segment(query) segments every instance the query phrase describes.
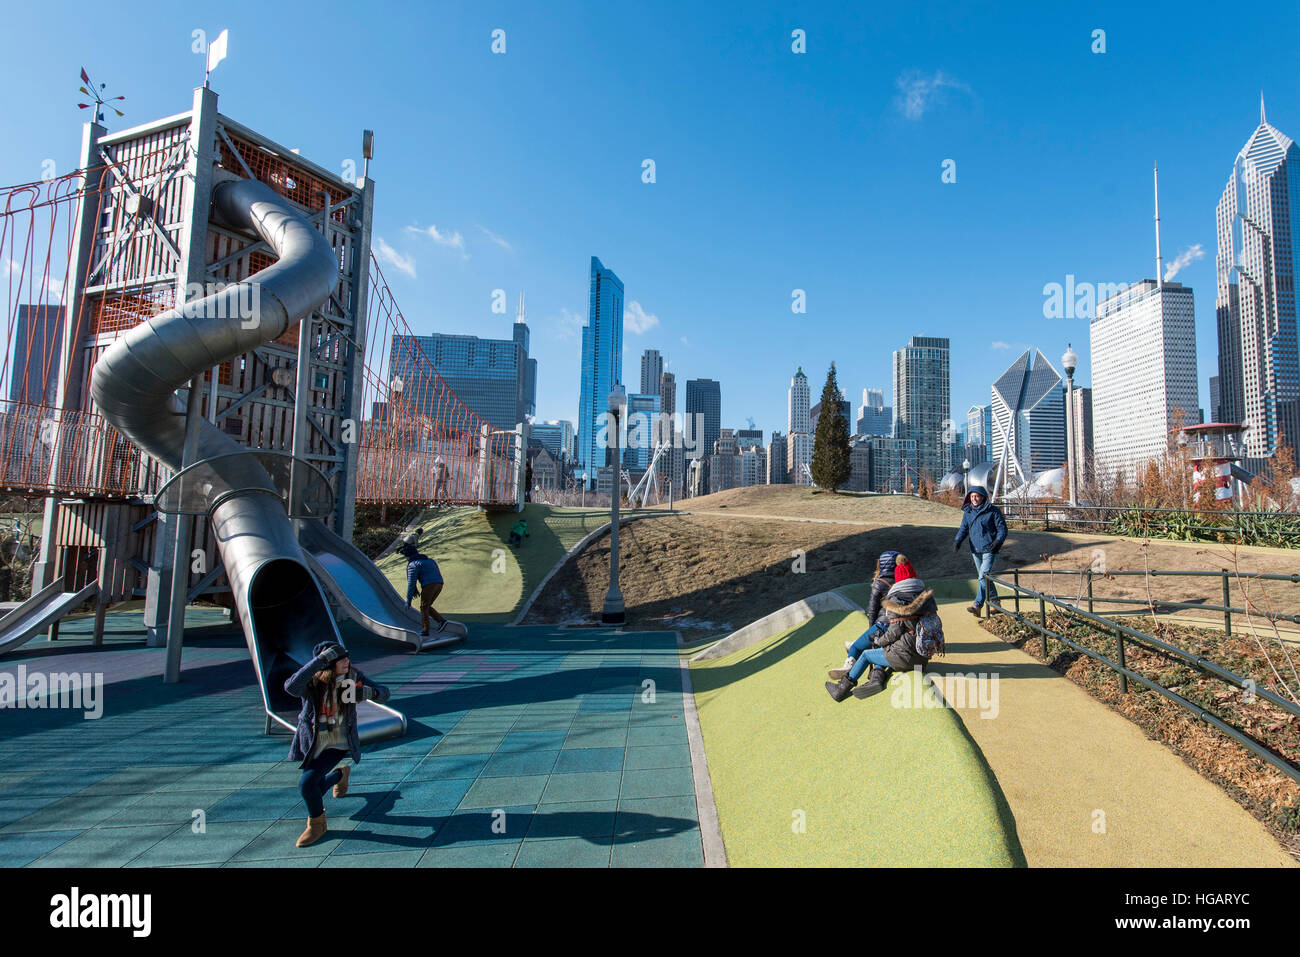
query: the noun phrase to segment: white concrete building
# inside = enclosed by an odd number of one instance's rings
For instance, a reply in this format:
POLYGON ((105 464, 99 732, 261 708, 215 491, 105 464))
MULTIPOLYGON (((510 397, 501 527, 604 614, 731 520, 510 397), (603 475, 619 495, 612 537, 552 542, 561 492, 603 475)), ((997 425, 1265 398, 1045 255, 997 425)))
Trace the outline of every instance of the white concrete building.
POLYGON ((1193 291, 1177 282, 1158 283, 1148 278, 1100 302, 1090 325, 1094 460, 1097 479, 1108 483, 1121 471, 1131 483, 1148 460, 1164 455, 1178 411, 1184 414, 1184 425, 1195 422, 1198 398, 1193 291))

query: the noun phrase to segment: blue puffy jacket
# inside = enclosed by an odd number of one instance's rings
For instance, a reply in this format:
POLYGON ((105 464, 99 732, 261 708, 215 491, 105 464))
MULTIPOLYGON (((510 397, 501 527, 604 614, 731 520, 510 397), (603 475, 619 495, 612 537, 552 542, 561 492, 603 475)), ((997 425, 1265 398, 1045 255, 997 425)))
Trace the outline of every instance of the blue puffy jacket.
POLYGON ((975 485, 968 491, 963 504, 963 518, 954 543, 959 546, 963 540, 969 539, 971 553, 995 553, 1000 549, 1008 534, 1005 518, 1000 508, 992 504, 984 487, 975 485), (977 493, 983 496, 983 503, 977 508, 970 502, 970 496, 977 493))

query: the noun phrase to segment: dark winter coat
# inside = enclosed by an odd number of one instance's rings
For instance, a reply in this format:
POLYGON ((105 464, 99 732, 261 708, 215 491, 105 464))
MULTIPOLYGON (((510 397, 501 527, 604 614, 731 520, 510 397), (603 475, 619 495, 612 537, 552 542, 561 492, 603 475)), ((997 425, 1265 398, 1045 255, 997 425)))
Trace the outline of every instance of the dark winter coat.
POLYGON ((997 553, 1007 536, 1007 526, 1002 510, 991 503, 986 490, 980 486, 973 486, 967 493, 963 503, 963 518, 955 540, 957 547, 968 538, 971 553, 997 553), (977 509, 970 501, 971 495, 978 493, 983 496, 983 502, 977 509))
MULTIPOLYGON (((309 687, 316 672, 332 668, 333 664, 318 655, 300 669, 285 682, 285 691, 302 699, 302 705, 288 759, 301 761, 300 766, 304 766, 314 747, 316 732, 316 689, 309 687)), ((358 700, 371 700, 382 704, 390 698, 389 688, 371 681, 358 669, 352 668, 350 674, 356 684, 358 700)), ((344 703, 343 716, 352 762, 357 764, 361 758, 355 703, 344 703)))
POLYGON ((408 559, 407 569, 408 585, 406 600, 409 604, 417 595, 420 588, 427 584, 439 584, 444 582, 440 570, 435 560, 417 550, 414 546, 404 545, 398 552, 408 559))
POLYGON ((930 659, 917 648, 917 625, 923 618, 930 629, 938 629, 941 641, 941 632, 933 590, 926 588, 920 579, 909 579, 898 584, 881 606, 889 624, 884 634, 875 639, 875 645, 882 649, 889 666, 896 670, 908 670, 915 666, 926 664, 930 659))
POLYGON ((898 552, 890 550, 881 553, 877 563, 876 575, 872 583, 868 606, 866 610, 869 624, 874 624, 880 615, 881 602, 895 581, 895 569, 896 563, 900 556, 898 552))

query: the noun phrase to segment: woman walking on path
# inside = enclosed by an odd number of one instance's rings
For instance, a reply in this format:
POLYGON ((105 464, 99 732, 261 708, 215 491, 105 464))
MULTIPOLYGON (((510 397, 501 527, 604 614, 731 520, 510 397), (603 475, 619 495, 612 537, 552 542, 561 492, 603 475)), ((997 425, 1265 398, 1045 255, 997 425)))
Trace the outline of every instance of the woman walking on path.
POLYGON ((1007 526, 1002 510, 989 502, 986 489, 982 486, 972 486, 964 499, 962 521, 955 539, 954 550, 959 550, 962 542, 968 538, 978 578, 978 588, 974 603, 966 609, 978 618, 988 595, 987 578, 991 572, 994 558, 1002 546, 1007 536, 1007 526))
POLYGON ((312 659, 284 683, 286 692, 301 698, 303 702, 289 756, 293 760, 300 760, 303 772, 298 787, 309 813, 307 827, 295 844, 305 848, 321 840, 327 828, 324 806, 324 792, 332 786, 334 798, 343 798, 348 792, 350 766, 335 769, 341 760, 350 756, 354 765, 360 762, 361 755, 356 716, 356 703, 369 699, 383 704, 391 696, 388 689, 367 679, 363 673, 352 667, 346 648, 337 642, 327 641, 314 646, 312 659))

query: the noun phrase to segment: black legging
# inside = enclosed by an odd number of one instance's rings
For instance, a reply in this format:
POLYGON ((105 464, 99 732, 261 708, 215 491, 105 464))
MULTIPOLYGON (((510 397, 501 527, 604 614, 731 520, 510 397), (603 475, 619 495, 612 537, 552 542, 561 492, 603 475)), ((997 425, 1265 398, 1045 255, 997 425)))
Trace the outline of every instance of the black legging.
POLYGON ((311 817, 318 817, 324 813, 324 804, 323 799, 325 792, 341 779, 341 772, 333 768, 348 755, 344 750, 329 747, 305 764, 298 786, 301 796, 306 804, 311 817))

